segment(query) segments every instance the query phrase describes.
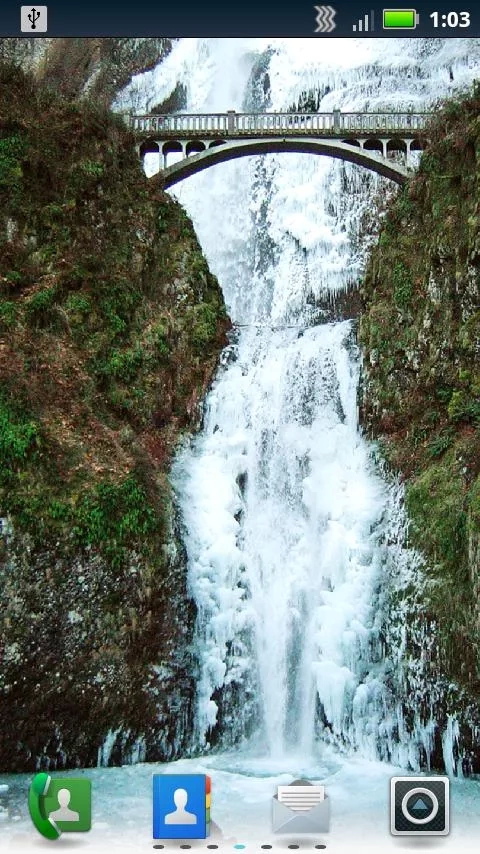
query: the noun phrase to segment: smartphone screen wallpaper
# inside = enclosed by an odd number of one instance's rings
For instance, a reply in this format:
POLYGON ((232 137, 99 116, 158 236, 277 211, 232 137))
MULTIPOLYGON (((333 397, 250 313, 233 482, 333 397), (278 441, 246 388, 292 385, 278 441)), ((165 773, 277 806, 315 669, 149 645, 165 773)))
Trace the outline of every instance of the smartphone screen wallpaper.
POLYGON ((158 37, 158 27, 140 36, 50 34, 44 7, 22 7, 22 32, 0 40, 0 841, 9 852, 68 845, 97 851, 162 849, 387 851, 412 847, 455 852, 477 850, 480 839, 479 595, 480 449, 480 231, 478 186, 480 147, 480 41, 461 30, 462 12, 443 12, 391 9, 354 14, 348 34, 334 35, 335 8, 315 7, 323 37, 245 37, 158 37), (432 34, 415 36, 418 14, 432 34))

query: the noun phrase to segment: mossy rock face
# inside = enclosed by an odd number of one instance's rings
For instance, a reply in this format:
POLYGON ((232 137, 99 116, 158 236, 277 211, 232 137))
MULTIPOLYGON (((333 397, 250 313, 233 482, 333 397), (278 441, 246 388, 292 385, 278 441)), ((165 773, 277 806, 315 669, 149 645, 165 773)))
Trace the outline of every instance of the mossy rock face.
POLYGON ((172 46, 171 39, 150 37, 140 38, 47 38, 36 37, 32 38, 0 38, 0 62, 16 63, 33 74, 37 83, 47 85, 66 97, 94 100, 107 106, 111 104, 121 90, 135 74, 154 67, 168 54, 172 46))
MULTIPOLYGON (((379 439, 391 468, 402 473, 406 481, 406 504, 410 522, 409 540, 426 558, 426 578, 423 607, 435 624, 438 637, 437 673, 459 686, 465 707, 477 705, 480 686, 479 530, 480 450, 480 121, 480 96, 478 92, 443 106, 429 132, 430 142, 417 172, 386 211, 377 247, 373 250, 362 287, 364 308, 359 334, 365 357, 365 374, 361 406, 363 423, 369 435, 379 439)), ((480 769, 480 754, 476 747, 475 767, 480 769)))
POLYGON ((143 175, 130 134, 119 119, 99 107, 66 101, 14 67, 0 66, 0 471, 0 585, 2 589, 0 628, 4 653, 0 667, 0 717, 5 723, 0 739, 0 764, 4 770, 33 770, 39 763, 66 766, 96 763, 98 751, 109 732, 116 732, 111 761, 127 761, 139 738, 145 756, 170 759, 187 743, 194 700, 193 670, 185 637, 192 633, 194 609, 186 594, 185 559, 176 535, 168 470, 179 436, 200 424, 202 400, 212 378, 229 325, 219 285, 210 273, 189 220, 182 208, 143 175))

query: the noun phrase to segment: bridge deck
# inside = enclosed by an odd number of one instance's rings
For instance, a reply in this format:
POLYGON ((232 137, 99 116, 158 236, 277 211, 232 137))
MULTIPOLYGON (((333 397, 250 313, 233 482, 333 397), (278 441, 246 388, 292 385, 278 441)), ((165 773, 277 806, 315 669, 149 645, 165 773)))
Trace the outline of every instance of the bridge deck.
POLYGON ((427 128, 433 113, 344 113, 337 111, 330 113, 285 113, 245 114, 232 112, 221 114, 134 115, 125 115, 127 123, 138 138, 154 134, 157 139, 184 139, 225 137, 248 138, 291 135, 296 136, 343 138, 350 135, 357 137, 376 135, 398 135, 404 137, 415 137, 427 128))

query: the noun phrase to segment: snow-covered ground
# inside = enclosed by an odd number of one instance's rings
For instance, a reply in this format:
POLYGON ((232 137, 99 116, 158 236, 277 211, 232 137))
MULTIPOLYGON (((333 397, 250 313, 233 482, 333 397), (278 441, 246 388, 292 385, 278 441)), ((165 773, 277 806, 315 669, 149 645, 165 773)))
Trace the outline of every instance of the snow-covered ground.
POLYGON ((390 777, 405 774, 404 769, 351 757, 345 758, 326 750, 316 762, 305 762, 294 756, 277 763, 271 760, 250 758, 244 754, 221 754, 194 760, 182 760, 166 765, 142 764, 120 768, 102 768, 57 775, 76 776, 83 773, 92 780, 92 830, 85 834, 65 834, 55 842, 44 840, 33 827, 28 814, 27 795, 31 777, 24 775, 0 775, 0 802, 9 812, 0 822, 0 850, 16 852, 64 849, 106 852, 123 851, 136 852, 152 850, 152 774, 157 773, 208 773, 212 779, 212 820, 218 827, 207 840, 163 842, 167 851, 180 850, 180 844, 189 844, 195 850, 207 850, 207 845, 217 844, 220 851, 234 852, 236 845, 244 845, 246 851, 261 851, 261 845, 270 844, 273 851, 289 850, 288 846, 296 843, 301 851, 315 851, 315 845, 326 844, 328 853, 351 854, 355 852, 417 850, 450 852, 454 854, 480 850, 480 780, 451 780, 451 831, 448 837, 422 839, 391 836, 389 830, 390 777), (300 777, 324 783, 331 802, 331 830, 327 835, 290 837, 273 834, 271 828, 272 798, 277 786, 300 777), (9 792, 1 794, 1 784, 9 785, 9 792))

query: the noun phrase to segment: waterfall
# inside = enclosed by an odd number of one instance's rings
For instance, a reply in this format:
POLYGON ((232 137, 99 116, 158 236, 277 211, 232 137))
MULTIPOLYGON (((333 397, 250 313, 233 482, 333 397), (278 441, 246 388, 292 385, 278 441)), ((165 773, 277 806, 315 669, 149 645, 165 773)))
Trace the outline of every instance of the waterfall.
MULTIPOLYGON (((235 330, 206 403, 203 430, 179 452, 172 476, 182 514, 189 565, 189 588, 199 611, 194 642, 198 664, 198 705, 195 739, 200 746, 249 741, 276 758, 291 750, 308 756, 319 740, 419 767, 421 751, 428 757, 433 749, 434 721, 419 721, 407 732, 384 653, 385 585, 394 561, 404 580, 418 572, 419 558, 402 546, 403 518, 396 487, 388 486, 376 469, 369 446, 359 433, 356 402, 360 365, 353 320, 335 320, 331 310, 333 297, 358 285, 369 239, 361 234, 375 195, 393 192, 390 183, 357 167, 320 157, 286 154, 242 159, 210 168, 174 190, 193 220, 211 268, 219 278, 235 330)), ((144 110, 161 101, 179 80, 187 89, 188 111, 285 110, 310 100, 319 111, 341 110, 425 109, 436 99, 472 82, 480 47, 457 39, 209 40, 181 39, 161 66, 133 80, 118 102, 144 110)), ((454 720, 443 742, 450 751, 456 733, 454 720)), ((402 659, 402 637, 398 630, 397 663, 402 659)))
POLYGON ((175 476, 182 505, 190 563, 190 586, 198 607, 197 646, 202 660, 198 725, 202 734, 215 725, 218 707, 212 696, 217 689, 235 682, 242 687, 242 719, 230 708, 230 738, 245 726, 252 727, 245 716, 263 720, 264 737, 270 753, 280 754, 290 742, 311 748, 316 693, 332 725, 342 726, 345 697, 358 680, 356 674, 368 658, 369 628, 373 625, 372 588, 380 566, 374 555, 375 531, 382 508, 382 488, 369 469, 365 445, 358 436, 356 414, 357 363, 351 352, 351 325, 346 322, 308 328, 299 334, 298 329, 269 330, 264 327, 240 335, 230 365, 222 371, 209 398, 203 434, 178 458, 175 476))

